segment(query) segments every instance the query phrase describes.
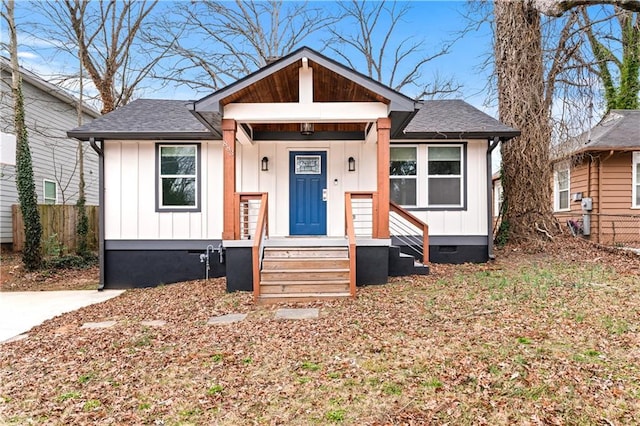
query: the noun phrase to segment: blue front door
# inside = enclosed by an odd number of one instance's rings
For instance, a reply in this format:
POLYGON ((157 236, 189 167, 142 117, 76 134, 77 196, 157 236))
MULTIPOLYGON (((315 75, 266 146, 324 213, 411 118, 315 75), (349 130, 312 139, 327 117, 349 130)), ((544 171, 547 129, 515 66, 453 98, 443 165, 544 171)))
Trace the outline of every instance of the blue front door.
POLYGON ((289 213, 290 221, 290 235, 326 235, 326 183, 327 179, 326 172, 326 151, 301 151, 299 152, 290 152, 290 198, 289 203, 290 209, 289 213))

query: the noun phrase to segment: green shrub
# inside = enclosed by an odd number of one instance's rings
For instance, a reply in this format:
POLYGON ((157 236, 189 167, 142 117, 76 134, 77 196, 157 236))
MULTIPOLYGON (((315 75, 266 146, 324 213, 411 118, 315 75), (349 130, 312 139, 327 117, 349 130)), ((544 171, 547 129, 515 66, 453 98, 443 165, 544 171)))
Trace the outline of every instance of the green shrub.
POLYGON ((86 269, 97 264, 97 257, 91 253, 91 256, 84 257, 76 255, 66 255, 53 257, 46 260, 44 265, 46 269, 86 269))

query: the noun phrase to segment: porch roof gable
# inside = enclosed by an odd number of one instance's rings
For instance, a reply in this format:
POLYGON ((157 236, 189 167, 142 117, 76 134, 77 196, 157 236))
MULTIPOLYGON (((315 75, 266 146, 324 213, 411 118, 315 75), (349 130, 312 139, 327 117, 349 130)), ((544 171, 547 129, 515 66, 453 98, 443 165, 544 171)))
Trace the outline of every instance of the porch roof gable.
MULTIPOLYGON (((294 102, 296 97, 289 88, 292 82, 297 83, 297 75, 298 69, 304 57, 312 63, 320 66, 319 72, 326 71, 354 83, 360 90, 360 95, 368 98, 372 101, 382 102, 388 104, 390 111, 400 111, 413 113, 419 107, 414 100, 388 87, 307 47, 302 47, 253 73, 193 103, 193 111, 197 116, 206 113, 221 113, 225 104, 236 100, 239 94, 245 93, 252 86, 257 86, 262 81, 278 74, 283 77, 279 80, 280 86, 278 92, 280 98, 277 102, 294 102)), ((314 96, 320 97, 319 102, 336 101, 348 101, 340 97, 345 95, 344 91, 339 93, 333 92, 320 93, 316 85, 314 96)), ((325 83, 323 91, 328 91, 333 88, 325 83)), ((297 88, 297 84, 293 84, 293 93, 297 88)))

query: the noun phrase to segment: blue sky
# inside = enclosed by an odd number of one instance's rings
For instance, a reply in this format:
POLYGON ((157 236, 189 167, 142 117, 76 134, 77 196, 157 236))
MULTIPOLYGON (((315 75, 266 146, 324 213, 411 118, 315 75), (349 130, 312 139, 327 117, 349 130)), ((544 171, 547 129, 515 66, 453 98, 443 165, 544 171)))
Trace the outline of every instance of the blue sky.
MULTIPOLYGON (((443 79, 452 77, 462 85, 460 92, 450 96, 464 99, 476 106, 490 113, 495 113, 495 108, 483 106, 487 100, 486 86, 488 77, 488 71, 481 72, 480 66, 491 53, 491 36, 490 29, 486 23, 477 31, 470 32, 463 38, 455 43, 450 54, 437 58, 429 63, 424 72, 424 79, 433 79, 437 74, 443 79)), ((427 55, 437 50, 442 43, 455 39, 468 24, 463 15, 466 10, 466 1, 413 1, 411 5, 411 11, 404 19, 403 24, 395 35, 397 41, 406 38, 425 40, 424 49, 427 55)), ((70 72, 77 69, 77 58, 60 54, 54 55, 48 45, 41 40, 36 40, 24 33, 19 33, 19 42, 22 46, 21 64, 45 77, 70 72)), ((168 88, 161 91, 151 88, 140 94, 145 97, 161 97, 196 98, 200 95, 187 88, 168 88)), ((26 3, 18 1, 16 15, 19 27, 21 20, 31 19, 34 15, 24 9, 26 3)), ((303 43, 314 49, 320 49, 322 45, 317 39, 309 38, 303 43)), ((165 13, 170 11, 174 2, 164 1, 158 7, 165 13)), ((325 8, 336 8, 334 2, 324 1, 311 4, 325 8)), ((338 29, 348 31, 344 24, 339 24, 338 29)), ((6 30, 2 30, 2 36, 6 41, 6 30)), ((332 52, 323 52, 330 56, 332 52)))

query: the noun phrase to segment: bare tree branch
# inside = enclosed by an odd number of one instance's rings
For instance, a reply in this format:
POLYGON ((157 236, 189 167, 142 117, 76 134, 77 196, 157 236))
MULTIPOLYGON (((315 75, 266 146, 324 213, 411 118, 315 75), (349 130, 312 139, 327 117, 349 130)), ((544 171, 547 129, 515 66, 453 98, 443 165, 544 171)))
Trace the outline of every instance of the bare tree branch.
POLYGON ((340 9, 344 20, 353 25, 346 25, 351 31, 340 28, 329 28, 331 36, 327 43, 328 49, 343 60, 350 66, 357 69, 354 65, 358 57, 364 59, 368 76, 389 86, 396 90, 412 90, 416 97, 433 96, 440 92, 445 93, 455 92, 461 86, 450 80, 427 83, 423 82, 423 73, 427 64, 439 57, 447 54, 455 41, 442 44, 435 53, 428 55, 423 54, 424 40, 409 37, 397 40, 396 31, 411 11, 409 3, 382 2, 364 2, 353 0, 339 3, 340 9), (444 83, 441 91, 438 85, 444 83))

